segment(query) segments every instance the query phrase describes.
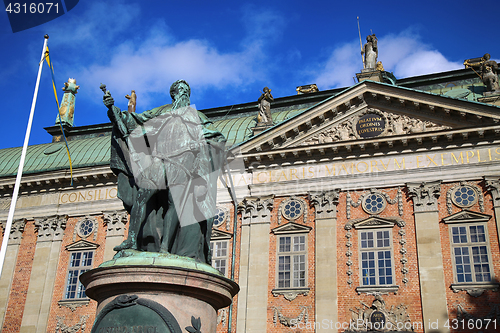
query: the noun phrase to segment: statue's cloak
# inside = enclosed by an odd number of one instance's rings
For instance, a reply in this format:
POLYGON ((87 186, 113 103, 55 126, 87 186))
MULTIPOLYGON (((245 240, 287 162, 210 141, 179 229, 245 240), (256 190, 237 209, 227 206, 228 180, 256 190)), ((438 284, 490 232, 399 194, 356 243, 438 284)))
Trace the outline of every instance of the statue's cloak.
POLYGON ((204 262, 210 262, 210 238, 216 202, 216 182, 225 157, 224 151, 225 139, 222 134, 215 129, 204 115, 191 107, 180 108, 172 110, 169 104, 140 114, 123 112, 116 108, 108 112, 114 124, 111 151, 111 168, 118 177, 118 195, 129 212, 136 201, 138 190, 145 189, 157 192, 168 192, 169 196, 163 195, 161 200, 156 200, 156 216, 149 215, 144 223, 142 236, 163 237, 164 229, 172 221, 163 221, 165 211, 169 208, 165 204, 168 196, 171 205, 173 200, 179 219, 179 229, 169 249, 171 253, 192 257, 204 262))

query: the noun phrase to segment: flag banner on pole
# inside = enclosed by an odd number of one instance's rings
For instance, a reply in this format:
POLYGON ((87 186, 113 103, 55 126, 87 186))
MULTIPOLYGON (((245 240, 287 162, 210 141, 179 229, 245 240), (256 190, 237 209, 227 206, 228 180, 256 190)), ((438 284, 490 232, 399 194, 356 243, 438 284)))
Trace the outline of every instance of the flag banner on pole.
POLYGON ((50 59, 49 46, 48 48, 48 44, 45 51, 45 56, 44 58, 46 61, 51 71, 52 82, 55 99, 57 106, 59 121, 59 125, 64 139, 70 167, 70 183, 71 187, 73 184, 73 180, 72 163, 70 151, 68 143, 65 134, 64 130, 62 126, 60 111, 60 106, 58 100, 56 87, 55 83, 55 79, 53 67, 53 64, 50 59))

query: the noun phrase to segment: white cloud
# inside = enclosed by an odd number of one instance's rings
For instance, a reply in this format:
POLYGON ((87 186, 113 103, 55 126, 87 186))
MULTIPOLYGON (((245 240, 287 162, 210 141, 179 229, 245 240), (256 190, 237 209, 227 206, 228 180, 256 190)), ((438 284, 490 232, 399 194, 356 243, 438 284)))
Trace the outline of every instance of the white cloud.
POLYGON ((79 85, 87 89, 81 89, 79 93, 87 99, 100 103, 102 93, 98 88, 101 82, 106 84, 118 103, 126 105, 125 94, 129 94, 132 89, 136 90, 138 97, 138 109, 143 110, 157 105, 156 97, 161 94, 163 103, 169 103, 168 93, 171 83, 180 78, 184 79, 191 85, 196 87, 196 93, 201 94, 209 90, 221 90, 228 87, 233 88, 246 86, 257 80, 265 80, 271 64, 267 63, 266 45, 280 36, 285 24, 284 19, 277 13, 248 6, 242 8, 242 24, 247 30, 235 50, 223 51, 206 40, 194 39, 180 41, 175 38, 175 34, 163 20, 150 21, 148 25, 141 25, 140 29, 136 29, 134 23, 140 16, 140 7, 120 0, 92 4, 87 11, 75 20, 76 31, 64 32, 58 38, 58 46, 68 54, 72 54, 72 67, 63 69, 72 77, 76 77, 79 85))
MULTIPOLYGON (((379 51, 378 61, 382 61, 385 70, 392 72, 399 79, 411 76, 421 75, 444 71, 459 69, 464 68, 461 63, 451 61, 447 59, 437 50, 426 44, 421 41, 419 36, 410 30, 406 30, 396 35, 390 35, 379 37, 378 45, 379 51)), ((352 77, 362 69, 359 41, 353 40, 353 41, 335 48, 327 60, 320 66, 320 70, 316 71, 315 79, 312 81, 317 83, 320 89, 326 89, 353 85, 353 81, 352 77)))

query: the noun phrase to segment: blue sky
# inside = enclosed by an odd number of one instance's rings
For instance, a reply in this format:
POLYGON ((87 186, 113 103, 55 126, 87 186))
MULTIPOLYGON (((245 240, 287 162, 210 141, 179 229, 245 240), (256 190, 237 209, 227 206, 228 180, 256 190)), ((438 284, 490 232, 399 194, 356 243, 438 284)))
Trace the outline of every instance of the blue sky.
MULTIPOLYGON (((238 1, 213 1, 81 0, 73 10, 51 22, 17 33, 12 33, 6 13, 0 14, 0 42, 2 46, 0 74, 0 92, 5 123, 1 132, 0 148, 15 147, 23 145, 42 47, 44 34, 49 34, 49 45, 54 66, 58 96, 61 101, 63 84, 69 78, 75 78, 80 88, 76 98, 75 127, 108 122, 99 84, 104 82, 114 97, 117 106, 126 109, 127 101, 124 96, 136 89, 138 112, 171 102, 168 89, 173 81, 183 78, 190 83, 192 91, 191 101, 200 109, 257 101, 264 86, 270 87, 275 98, 294 95, 296 86, 315 82, 321 90, 352 85, 354 76, 362 67, 356 16, 359 16, 363 43, 368 34, 375 33, 379 41, 379 58, 387 71, 392 71, 398 78, 463 68, 462 62, 468 58, 479 57, 488 52, 496 61, 500 60, 500 46, 498 39, 498 1, 475 3, 468 1, 256 1, 249 3, 238 1)), ((42 128, 54 125, 57 113, 48 66, 44 66, 31 136, 30 144, 48 143, 52 137, 42 128)))

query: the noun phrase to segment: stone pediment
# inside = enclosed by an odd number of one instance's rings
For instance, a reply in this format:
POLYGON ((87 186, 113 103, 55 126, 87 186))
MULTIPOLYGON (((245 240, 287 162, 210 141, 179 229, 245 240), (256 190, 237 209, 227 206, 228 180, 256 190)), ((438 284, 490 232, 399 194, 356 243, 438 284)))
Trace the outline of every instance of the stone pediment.
POLYGON ((254 137, 239 146, 241 152, 249 158, 253 157, 258 160, 265 156, 272 160, 278 155, 282 158, 303 153, 310 155, 317 152, 323 154, 328 151, 375 148, 400 144, 404 146, 414 142, 418 144, 425 142, 435 143, 441 140, 448 142, 455 139, 463 140, 471 137, 500 132, 500 114, 499 107, 442 96, 390 85, 368 81, 364 81, 322 102, 254 137))
POLYGON ((232 235, 231 233, 216 229, 212 229, 211 235, 211 239, 214 240, 218 240, 229 239, 233 236, 232 235))
POLYGON ((486 214, 471 211, 467 210, 464 210, 459 212, 442 219, 446 223, 460 223, 481 222, 488 222, 491 218, 491 216, 486 214))
POLYGON ((391 228, 395 226, 396 222, 389 219, 383 218, 376 216, 372 216, 367 218, 358 220, 353 220, 349 222, 348 223, 348 224, 356 229, 377 228, 391 228))
POLYGON ((308 233, 312 228, 308 226, 303 225, 292 222, 279 226, 271 230, 275 234, 280 234, 299 233, 308 233))
POLYGON ((91 250, 96 249, 99 245, 88 241, 83 239, 76 242, 66 246, 66 250, 71 251, 78 251, 91 250))

